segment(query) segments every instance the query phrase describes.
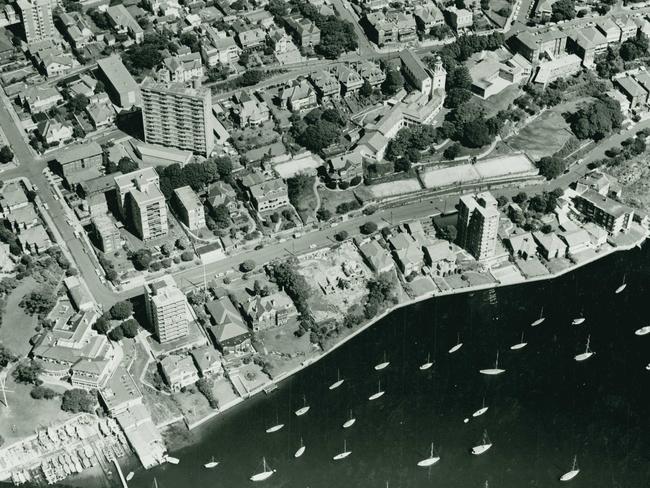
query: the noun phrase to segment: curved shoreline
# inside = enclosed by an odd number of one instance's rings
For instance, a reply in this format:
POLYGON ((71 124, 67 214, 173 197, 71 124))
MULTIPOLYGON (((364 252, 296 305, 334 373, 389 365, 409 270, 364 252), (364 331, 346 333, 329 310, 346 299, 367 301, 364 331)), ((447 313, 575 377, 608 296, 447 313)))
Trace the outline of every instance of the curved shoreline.
POLYGON ((192 430, 204 424, 213 418, 263 391, 271 385, 276 386, 281 382, 312 365, 316 363, 354 338, 376 323, 399 309, 427 300, 434 298, 486 290, 496 288, 551 280, 558 278, 617 252, 628 251, 641 245, 649 236, 645 235, 638 241, 629 245, 612 247, 580 263, 574 264, 558 272, 507 283, 496 282, 439 292, 433 292, 409 299, 387 308, 381 313, 369 320, 358 328, 339 340, 334 345, 317 356, 304 362, 293 369, 283 373, 253 392, 246 398, 241 398, 191 424, 186 423, 188 429, 192 430))

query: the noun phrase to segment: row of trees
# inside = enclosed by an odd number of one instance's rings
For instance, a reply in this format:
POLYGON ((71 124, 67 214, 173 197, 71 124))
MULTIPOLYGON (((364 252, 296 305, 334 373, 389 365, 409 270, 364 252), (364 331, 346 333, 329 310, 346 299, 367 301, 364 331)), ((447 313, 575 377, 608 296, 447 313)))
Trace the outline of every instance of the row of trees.
POLYGON ((334 109, 324 109, 317 108, 307 113, 303 119, 296 115, 292 116, 292 123, 291 134, 298 143, 311 151, 318 152, 338 141, 347 122, 346 118, 338 111, 334 109))
POLYGON ((189 185, 196 191, 200 191, 210 184, 220 179, 229 180, 231 176, 233 164, 229 157, 223 156, 224 157, 212 158, 200 163, 190 163, 182 167, 178 164, 174 164, 167 166, 160 166, 156 168, 160 179, 160 189, 167 199, 171 198, 174 189, 189 185))
POLYGON ((422 151, 430 147, 433 143, 437 142, 438 135, 436 129, 430 125, 418 125, 401 129, 394 138, 390 140, 385 154, 385 158, 394 162, 396 171, 408 171, 413 163, 419 161, 422 151))

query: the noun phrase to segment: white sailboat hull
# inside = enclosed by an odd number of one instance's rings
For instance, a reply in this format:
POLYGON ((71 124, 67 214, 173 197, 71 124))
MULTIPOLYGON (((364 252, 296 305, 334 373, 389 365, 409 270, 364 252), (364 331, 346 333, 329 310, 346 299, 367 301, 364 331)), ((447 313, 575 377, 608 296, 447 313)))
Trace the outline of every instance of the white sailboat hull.
POLYGON ((650 371, 650 362, 648 365, 647 364, 645 369, 650 371))
POLYGON ((260 473, 255 474, 249 478, 251 481, 256 482, 263 481, 271 477, 276 471, 277 470, 273 470, 269 471, 265 471, 260 473))
POLYGON ((579 318, 576 318, 572 320, 572 325, 580 325, 585 322, 586 319, 583 317, 579 318))
POLYGON ((341 460, 347 458, 351 453, 351 451, 345 451, 334 456, 333 459, 334 460, 341 460))
POLYGON ((635 335, 639 336, 643 336, 649 334, 650 334, 650 326, 645 326, 645 327, 638 329, 635 331, 635 335))
POLYGON ((579 469, 575 469, 568 472, 564 474, 560 477, 560 481, 569 481, 576 477, 579 473, 580 471, 579 469))
POLYGON ((177 458, 169 456, 166 456, 166 462, 176 465, 179 464, 180 461, 177 458))
POLYGON ((463 343, 459 343, 453 346, 453 347, 449 349, 448 353, 451 354, 452 354, 459 350, 463 345, 463 343))
POLYGON ((371 401, 375 400, 383 396, 385 392, 384 391, 380 391, 370 396, 368 399, 371 401))
POLYGON ((534 327, 539 325, 545 321, 545 317, 542 317, 538 319, 531 323, 532 324, 530 325, 534 327))
POLYGON ((476 446, 472 448, 471 453, 474 455, 480 455, 486 452, 492 447, 491 443, 487 444, 484 444, 476 446))
POLYGON ((426 467, 431 466, 437 463, 440 459, 440 457, 429 457, 431 458, 424 459, 418 462, 417 465, 421 467, 426 467))
POLYGON ((343 424, 343 428, 348 428, 352 426, 357 421, 355 420, 357 419, 353 418, 351 419, 350 419, 343 424))
POLYGON ((305 414, 309 411, 310 407, 309 406, 305 406, 295 411, 295 415, 297 416, 301 416, 305 414))
POLYGON ((588 359, 594 355, 594 353, 592 352, 586 352, 575 356, 574 359, 579 362, 584 361, 588 359))
POLYGON ((418 368, 421 370, 426 370, 431 368, 433 364, 432 362, 428 362, 423 364, 418 368))
POLYGON ((386 362, 388 361, 377 364, 374 368, 376 370, 380 370, 384 369, 389 366, 390 362, 386 362))
POLYGON ((280 430, 284 427, 284 424, 278 424, 271 427, 266 430, 266 433, 272 433, 276 432, 280 430))
POLYGON ((213 461, 215 462, 209 462, 203 465, 207 469, 211 469, 217 466, 218 466, 219 462, 213 461))
POLYGON ((527 346, 527 342, 522 342, 511 346, 510 349, 513 350, 518 350, 522 349, 527 346))
POLYGON ((501 374, 505 372, 507 370, 503 369, 495 368, 491 368, 489 369, 485 369, 478 371, 482 374, 487 375, 492 375, 492 376, 501 374))
POLYGON ((302 446, 295 452, 294 457, 297 458, 301 457, 304 453, 306 449, 306 447, 304 446, 302 446))
POLYGON ((341 386, 344 381, 345 380, 339 380, 329 386, 329 390, 333 390, 341 386))
POLYGON ((472 417, 478 417, 486 413, 489 407, 484 407, 476 411, 472 414, 472 417))
POLYGON ((627 284, 623 283, 625 284, 620 285, 615 291, 616 294, 618 294, 625 290, 627 284))
POLYGON ((132 480, 134 476, 134 472, 129 472, 126 477, 126 481, 130 481, 132 480))

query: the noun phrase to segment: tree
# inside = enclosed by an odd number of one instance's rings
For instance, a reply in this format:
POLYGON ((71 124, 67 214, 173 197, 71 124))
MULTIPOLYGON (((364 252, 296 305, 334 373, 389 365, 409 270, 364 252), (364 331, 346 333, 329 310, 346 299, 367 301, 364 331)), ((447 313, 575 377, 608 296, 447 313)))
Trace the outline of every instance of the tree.
POLYGON ((19 363, 13 373, 13 377, 18 383, 31 384, 38 386, 43 382, 38 378, 42 372, 42 368, 38 362, 34 360, 26 360, 20 363, 19 363))
POLYGON ((462 141, 465 146, 473 148, 478 148, 491 143, 493 137, 485 120, 481 118, 470 122, 464 125, 463 132, 462 141))
POLYGON ((80 12, 82 9, 82 7, 78 1, 72 0, 64 0, 63 2, 63 6, 66 12, 80 12))
POLYGON ((471 75, 468 68, 464 65, 459 65, 453 69, 453 70, 448 76, 446 80, 446 86, 448 90, 455 89, 459 89, 470 90, 472 85, 472 80, 471 75))
POLYGON ((225 204, 221 204, 210 210, 210 215, 214 220, 219 228, 224 229, 228 228, 230 225, 230 212, 225 204))
POLYGON ((244 272, 245 273, 249 272, 255 269, 256 265, 255 261, 249 259, 242 262, 239 267, 240 271, 244 272))
POLYGON ((457 108, 462 106, 472 98, 472 94, 469 90, 460 88, 452 88, 448 90, 448 91, 444 101, 445 107, 450 108, 457 108))
POLYGON ((399 71, 393 68, 389 68, 386 73, 386 78, 381 86, 382 93, 386 95, 393 95, 403 88, 404 84, 404 80, 403 77, 399 71))
POLYGON ((55 292, 49 286, 45 286, 37 290, 34 290, 24 296, 19 305, 28 313, 31 315, 39 315, 43 316, 50 312, 56 303, 57 297, 55 292))
POLYGON ((561 158, 553 156, 541 158, 537 163, 541 175, 545 177, 549 180, 557 177, 561 175, 566 168, 566 162, 561 158))
POLYGON ((74 113, 82 113, 89 103, 89 100, 87 96, 83 94, 78 94, 69 100, 68 104, 68 108, 74 113))
POLYGON ((576 17, 575 3, 574 0, 557 0, 552 6, 552 11, 551 20, 554 22, 565 20, 570 20, 576 17))
POLYGON ((0 371, 4 370, 10 363, 14 362, 18 358, 14 354, 9 351, 3 344, 0 344, 0 371))
POLYGON ((99 334, 103 334, 103 335, 107 334, 110 328, 111 324, 109 319, 103 315, 96 320, 96 321, 93 325, 93 329, 99 334))
POLYGON ((517 204, 520 205, 527 201, 528 197, 526 193, 524 192, 519 192, 519 193, 512 197, 512 201, 517 204))
POLYGON ((96 396, 86 390, 74 388, 75 389, 66 390, 63 395, 61 407, 62 410, 73 413, 81 413, 79 412, 93 413, 97 402, 96 396))
POLYGON ((110 315, 112 319, 117 320, 123 320, 129 318, 133 313, 133 307, 130 301, 125 300, 120 302, 115 303, 110 309, 110 315))
POLYGON ((152 260, 152 256, 151 251, 145 248, 142 248, 135 252, 132 257, 132 261, 137 270, 144 270, 148 268, 152 260))
POLYGON ((118 342, 123 339, 124 335, 124 332, 122 328, 118 326, 109 331, 108 336, 112 341, 118 342))
POLYGON ((378 230, 378 226, 375 222, 371 221, 369 221, 361 225, 360 229, 362 233, 368 235, 373 233, 377 231, 378 230))
POLYGON ((185 262, 187 262, 192 261, 192 260, 194 257, 194 253, 190 250, 186 250, 181 253, 181 260, 185 262))
POLYGON ((319 15, 314 19, 317 26, 320 30, 320 43, 315 47, 316 51, 329 59, 337 59, 345 52, 353 51, 357 49, 358 45, 357 35, 352 24, 333 15, 325 17, 319 15))
POLYGON ((336 142, 340 136, 341 130, 338 125, 332 123, 326 120, 319 120, 312 125, 308 125, 304 131, 298 136, 297 141, 303 146, 315 152, 318 152, 336 142))
POLYGON ((371 85, 368 81, 369 80, 364 80, 364 82, 359 92, 360 95, 365 98, 369 97, 373 92, 374 91, 372 86, 371 85))
POLYGON ((118 165, 118 170, 124 174, 126 174, 138 170, 139 167, 137 163, 128 157, 124 157, 119 160, 118 165))
POLYGON ((260 82, 263 78, 263 73, 260 71, 253 70, 249 70, 245 72, 239 79, 239 84, 242 86, 250 86, 255 85, 260 82))
POLYGON ((279 18, 284 17, 288 12, 288 7, 287 3, 283 0, 270 0, 266 7, 266 8, 274 17, 279 18))
POLYGON ((180 43, 190 48, 191 52, 199 52, 201 48, 200 42, 196 34, 192 32, 184 32, 179 38, 180 43))
POLYGON ((93 8, 94 9, 89 10, 88 13, 92 20, 99 29, 105 30, 110 28, 111 26, 110 22, 106 13, 93 8))
POLYGON ((34 386, 30 392, 30 396, 35 399, 52 399, 58 396, 56 392, 50 388, 39 385, 38 386, 34 386))
POLYGON ((631 61, 640 57, 647 55, 648 51, 648 38, 642 31, 638 31, 635 37, 625 40, 621 45, 619 52, 621 58, 625 61, 631 61))
POLYGON ((4 164, 8 163, 12 161, 14 157, 14 155, 10 147, 5 145, 0 148, 0 164, 4 164))
POLYGON ((606 95, 601 95, 592 103, 588 106, 580 109, 569 117, 571 128, 575 135, 580 139, 589 139, 600 140, 613 130, 620 127, 623 119, 619 102, 606 95))
POLYGON ((215 162, 218 174, 221 179, 225 180, 229 179, 232 173, 233 166, 232 161, 228 156, 222 156, 215 159, 215 162))
POLYGON ((315 177, 304 173, 299 173, 297 175, 287 179, 288 196, 291 203, 295 206, 300 204, 304 194, 311 191, 314 185, 315 177))
POLYGON ((457 237, 457 228, 453 225, 449 224, 439 229, 439 237, 450 242, 454 242, 457 237))
POLYGON ((124 337, 131 338, 135 338, 139 331, 140 326, 137 320, 131 318, 121 323, 120 327, 123 331, 124 337))
POLYGON ((502 195, 501 195, 497 197, 497 201, 498 207, 505 207, 508 203, 509 202, 508 198, 502 195))
POLYGON ((334 236, 335 239, 340 242, 345 241, 349 236, 348 232, 344 230, 342 230, 337 233, 334 236))
POLYGON ((443 153, 443 157, 446 159, 451 160, 455 159, 460 154, 461 148, 462 146, 458 143, 453 143, 446 148, 445 149, 443 153))

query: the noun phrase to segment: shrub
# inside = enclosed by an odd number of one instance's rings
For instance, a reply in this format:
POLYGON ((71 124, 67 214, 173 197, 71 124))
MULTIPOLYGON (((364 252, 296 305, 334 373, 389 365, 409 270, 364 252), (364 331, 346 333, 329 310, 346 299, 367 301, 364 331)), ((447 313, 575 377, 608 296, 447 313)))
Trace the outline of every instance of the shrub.
POLYGON ((56 397, 57 393, 53 390, 47 387, 41 386, 35 386, 30 392, 30 396, 35 399, 51 399, 56 397))
POLYGON ((112 306, 110 310, 110 315, 112 319, 117 320, 123 320, 127 318, 132 315, 133 311, 133 307, 131 303, 127 300, 116 303, 112 306))
POLYGON ((219 407, 218 401, 214 396, 212 389, 212 385, 211 381, 206 378, 200 378, 196 383, 197 389, 205 396, 208 401, 211 408, 216 409, 219 407))
POLYGON ((364 234, 368 235, 373 233, 377 231, 378 229, 378 225, 374 222, 370 221, 365 223, 360 227, 361 232, 364 234))
POLYGON ((249 259, 241 263, 239 267, 240 271, 247 273, 255 269, 256 263, 252 260, 249 259))
POLYGON ((181 255, 181 260, 185 262, 192 261, 194 256, 194 253, 191 251, 189 250, 185 250, 181 255))
POLYGON ((66 391, 63 396, 61 407, 62 410, 73 413, 85 412, 88 413, 93 413, 96 405, 96 397, 91 393, 82 389, 72 389, 66 391))
POLYGON ((348 237, 349 235, 347 231, 343 230, 341 231, 340 231, 334 235, 335 239, 340 242, 345 241, 348 237))
POLYGON ((154 272, 155 272, 159 271, 162 267, 162 263, 160 261, 156 261, 156 262, 150 264, 150 270, 154 272))

